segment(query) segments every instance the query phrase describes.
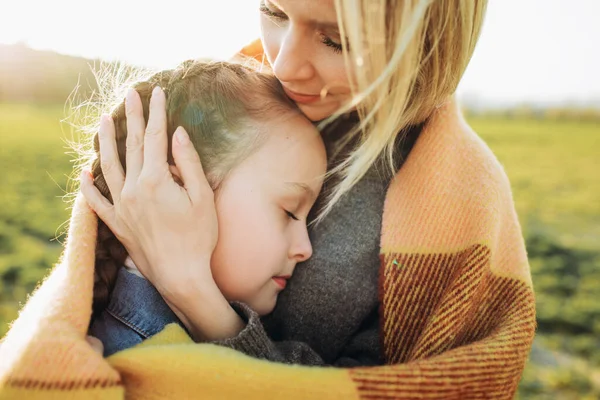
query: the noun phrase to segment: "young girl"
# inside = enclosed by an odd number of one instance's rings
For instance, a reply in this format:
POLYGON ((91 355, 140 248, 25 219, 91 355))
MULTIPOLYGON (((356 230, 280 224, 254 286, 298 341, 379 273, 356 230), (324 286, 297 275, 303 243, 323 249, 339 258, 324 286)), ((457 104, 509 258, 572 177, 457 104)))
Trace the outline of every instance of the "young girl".
MULTIPOLYGON (((285 96, 275 78, 240 65, 220 62, 189 61, 174 70, 161 72, 144 82, 139 83, 128 93, 128 99, 138 92, 147 113, 152 92, 154 101, 164 89, 167 111, 166 126, 170 133, 180 126, 185 128, 202 161, 202 165, 216 197, 219 238, 211 263, 212 276, 226 299, 231 302, 242 302, 263 315, 273 310, 279 292, 283 290, 297 263, 308 259, 312 252, 306 226, 307 216, 319 192, 326 169, 326 158, 323 143, 317 130, 285 96)), ((94 315, 89 332, 103 342, 105 356, 132 346, 157 333, 167 324, 180 321, 158 292, 139 272, 124 247, 105 224, 100 222, 97 242, 94 296, 94 315)), ((118 154, 124 160, 127 143, 127 100, 118 105, 113 113, 118 154)), ((98 156, 93 163, 94 184, 106 198, 111 198, 101 167, 102 161, 98 156)), ((172 164, 171 169, 179 181, 177 168, 172 164)))

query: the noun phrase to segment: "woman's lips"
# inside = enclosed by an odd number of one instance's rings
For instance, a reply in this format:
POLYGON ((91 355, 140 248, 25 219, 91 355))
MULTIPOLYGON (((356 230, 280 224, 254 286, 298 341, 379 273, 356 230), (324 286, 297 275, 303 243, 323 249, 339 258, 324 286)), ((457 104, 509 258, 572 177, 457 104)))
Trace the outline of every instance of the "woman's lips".
POLYGON ((285 288, 287 284, 287 280, 291 277, 287 276, 277 276, 272 278, 275 283, 282 289, 286 289, 285 288))
POLYGON ((297 103, 306 104, 314 103, 315 102, 321 99, 321 95, 310 95, 297 93, 288 89, 284 86, 283 88, 287 96, 297 103))

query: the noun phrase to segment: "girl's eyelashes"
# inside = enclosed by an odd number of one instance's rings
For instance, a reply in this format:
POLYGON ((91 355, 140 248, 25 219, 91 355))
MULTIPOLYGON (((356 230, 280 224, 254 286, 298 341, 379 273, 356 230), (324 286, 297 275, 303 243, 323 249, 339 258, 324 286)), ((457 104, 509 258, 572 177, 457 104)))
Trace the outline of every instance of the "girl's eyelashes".
POLYGON ((296 217, 292 212, 285 210, 286 213, 288 217, 293 219, 294 220, 298 221, 300 219, 296 217))

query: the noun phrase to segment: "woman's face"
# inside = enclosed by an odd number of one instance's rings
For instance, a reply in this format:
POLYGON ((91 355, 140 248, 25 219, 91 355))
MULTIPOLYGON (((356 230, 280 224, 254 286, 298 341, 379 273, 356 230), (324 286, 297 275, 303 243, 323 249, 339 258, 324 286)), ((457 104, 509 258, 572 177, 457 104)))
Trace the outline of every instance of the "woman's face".
POLYGON ((310 120, 319 121, 331 115, 342 105, 350 99, 350 88, 341 47, 341 42, 333 0, 262 0, 260 5, 262 41, 267 58, 287 94, 299 107, 310 120))
POLYGON ((262 315, 271 312, 275 306, 278 294, 283 290, 297 263, 307 260, 313 253, 306 226, 307 216, 320 190, 326 170, 326 153, 320 134, 306 118, 297 112, 289 117, 266 121, 263 126, 266 140, 256 151, 231 171, 216 192, 216 207, 218 219, 218 241, 211 262, 211 270, 217 285, 228 301, 242 301, 262 315))

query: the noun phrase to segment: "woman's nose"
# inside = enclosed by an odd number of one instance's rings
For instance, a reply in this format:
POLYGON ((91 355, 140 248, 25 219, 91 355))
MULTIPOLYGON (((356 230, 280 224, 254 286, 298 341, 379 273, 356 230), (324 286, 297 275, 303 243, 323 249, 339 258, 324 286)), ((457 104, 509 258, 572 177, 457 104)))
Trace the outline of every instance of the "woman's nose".
MULTIPOLYGON (((314 69, 310 60, 310 43, 304 43, 300 33, 295 31, 291 26, 283 37, 276 59, 273 64, 273 71, 275 75, 281 82, 288 83, 292 83, 298 81, 306 81, 314 78, 314 69)), ((295 86, 289 89, 295 90, 302 89, 295 86)))

